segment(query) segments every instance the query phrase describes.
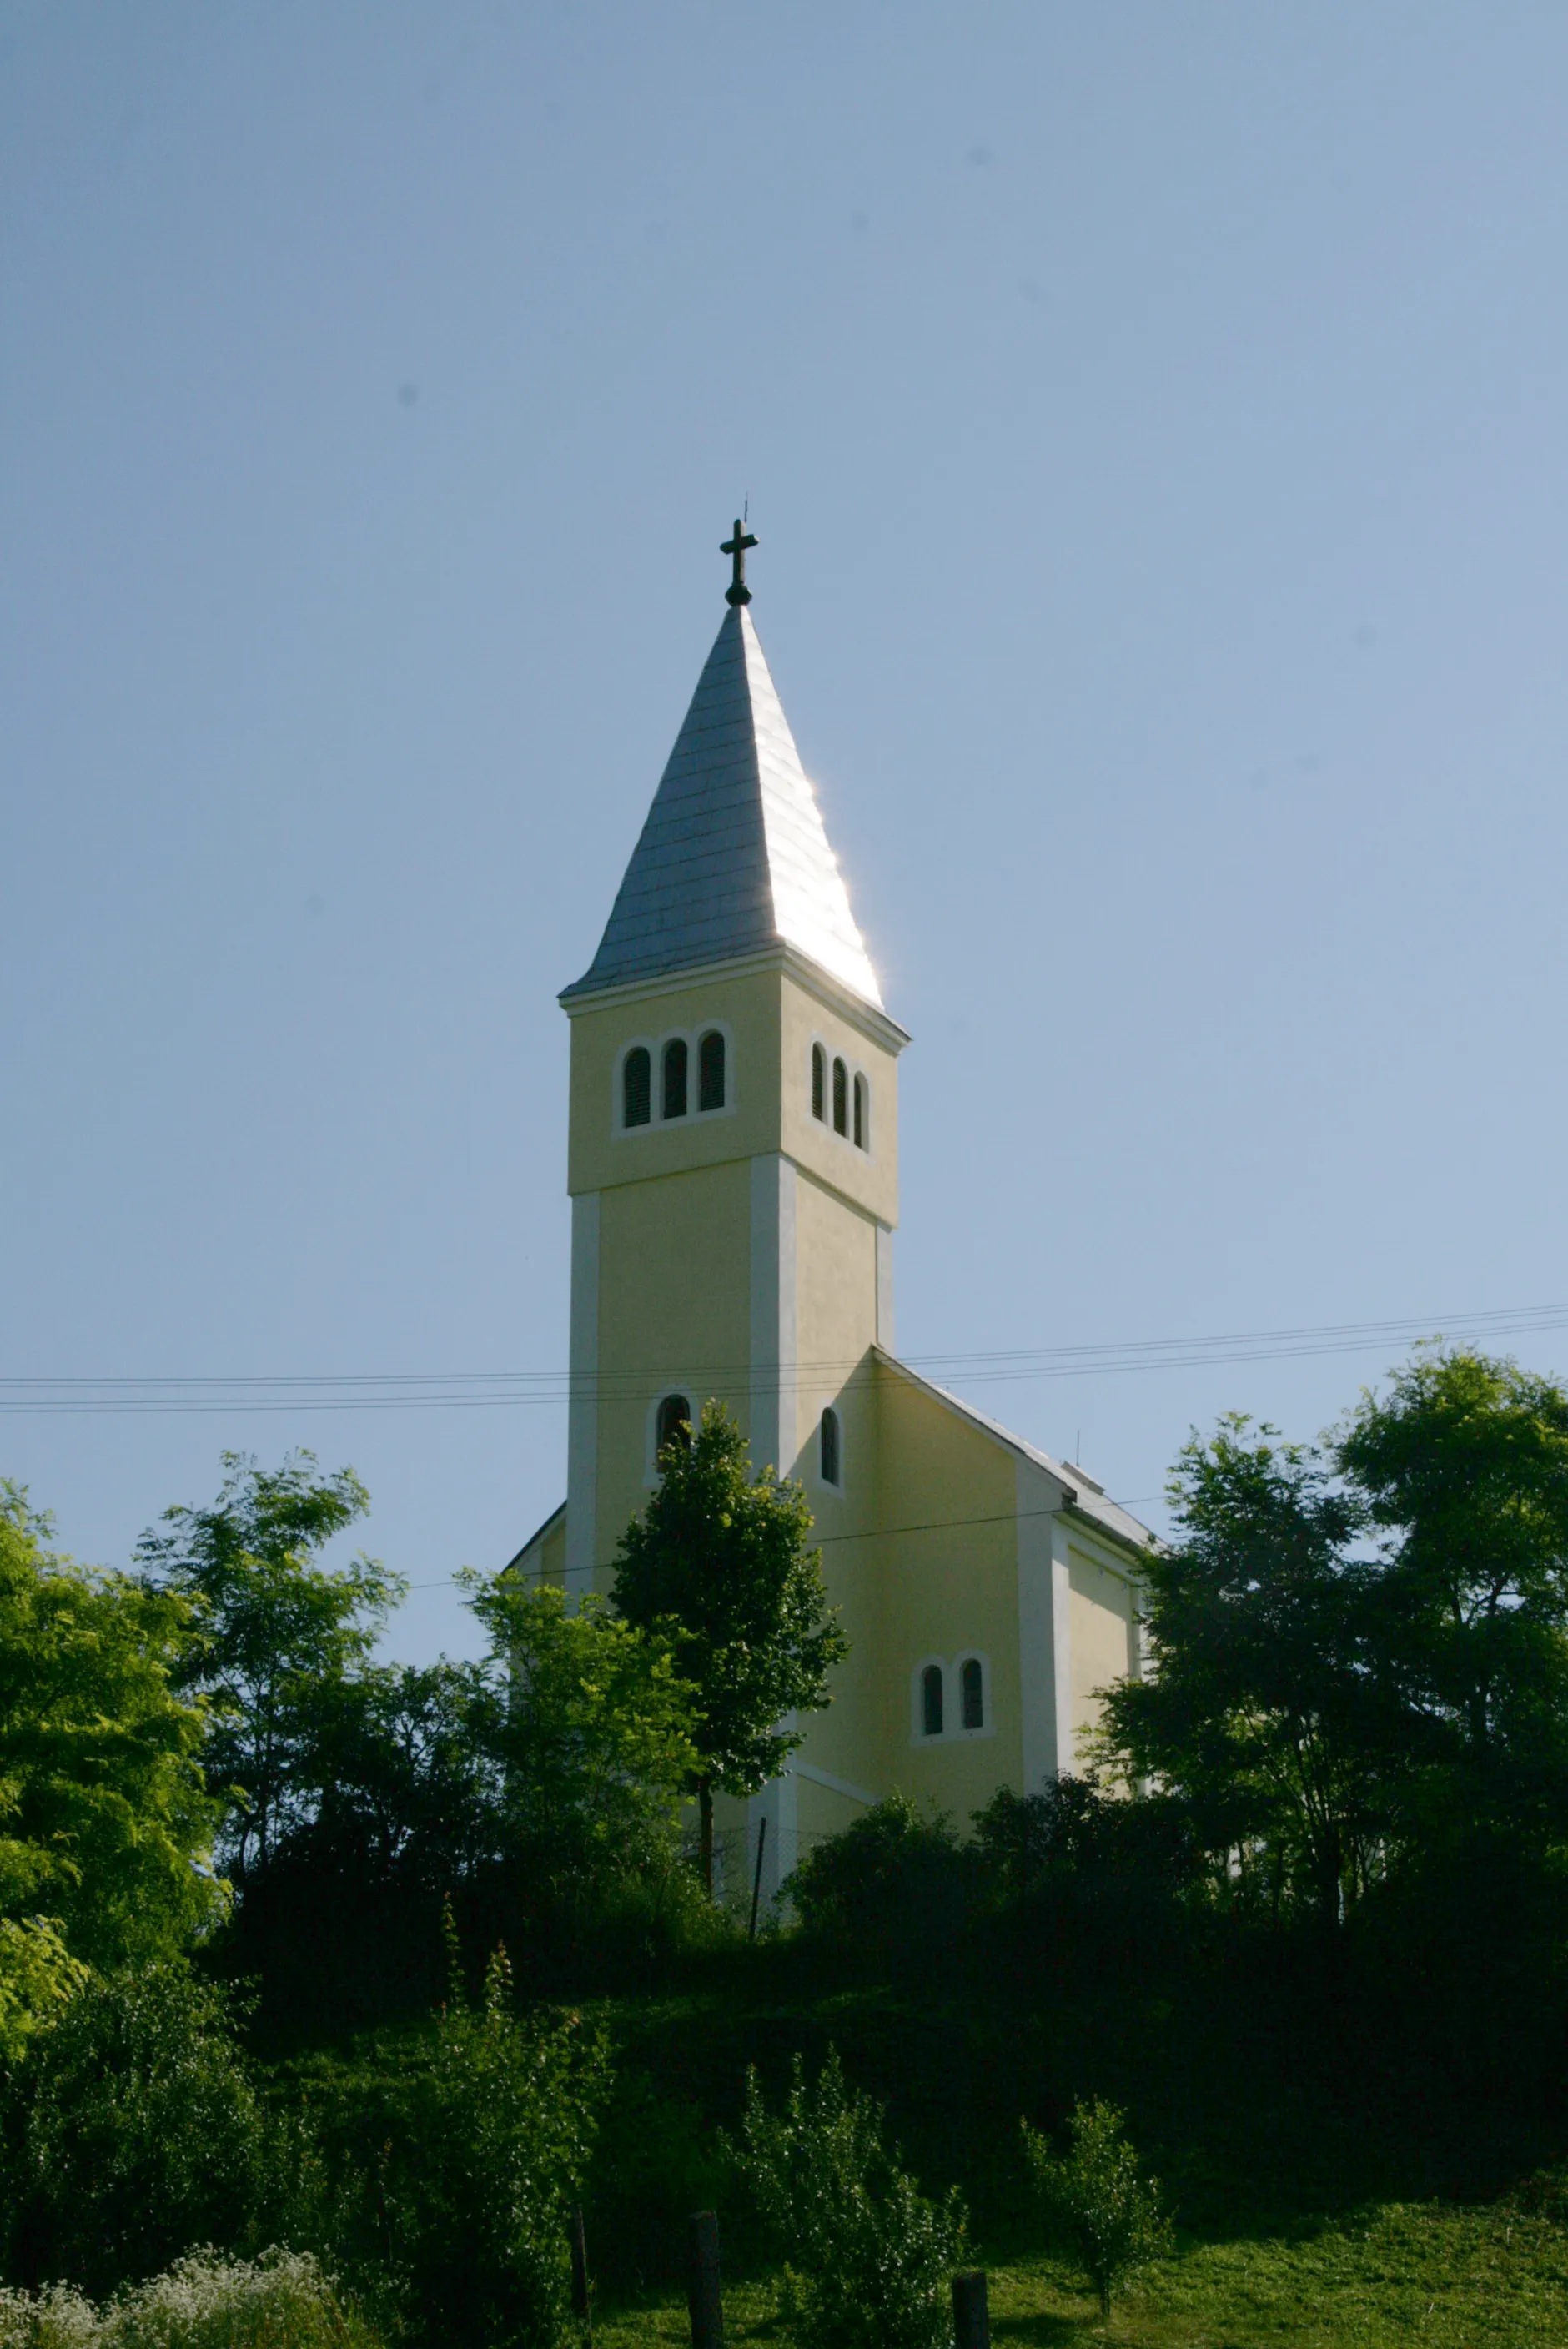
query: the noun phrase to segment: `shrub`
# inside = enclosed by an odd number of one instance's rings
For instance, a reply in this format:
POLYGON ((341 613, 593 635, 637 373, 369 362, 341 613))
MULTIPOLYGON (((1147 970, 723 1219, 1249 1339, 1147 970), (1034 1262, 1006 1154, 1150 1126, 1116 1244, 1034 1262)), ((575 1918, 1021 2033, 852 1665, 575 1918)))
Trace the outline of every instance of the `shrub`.
POLYGON ((52 2286, 36 2299, 19 2292, 0 2292, 0 2349, 376 2349, 375 2339, 354 2310, 344 2307, 314 2257, 273 2248, 254 2261, 227 2261, 209 2249, 190 2254, 167 2271, 118 2296, 100 2310, 67 2287, 52 2286))
POLYGON ((1113 2293, 1171 2248, 1171 2225, 1163 2211, 1158 2181, 1142 2177, 1136 2153, 1124 2133, 1124 2114, 1111 2103, 1076 2104, 1068 2122, 1072 2148, 1064 2156, 1053 2155, 1046 2138, 1021 2124, 1025 2159, 1054 2230, 1076 2254, 1099 2295, 1102 2316, 1109 2319, 1113 2293))
POLYGON ((742 2179, 785 2262, 779 2313, 802 2349, 943 2349, 951 2333, 946 2301, 948 2276, 961 2255, 965 2221, 956 2190, 937 2203, 923 2195, 885 2142, 882 2107, 847 2085, 836 2053, 830 2050, 817 2080, 808 2087, 799 2056, 781 2115, 769 2114, 754 2071, 750 2071, 736 2158, 742 2179))
POLYGON ((569 2301, 568 2209, 579 2196, 609 2082, 603 2038, 583 2029, 579 2017, 521 2020, 513 2013, 511 1974, 500 1951, 490 1966, 479 2009, 470 2010, 457 1988, 438 2023, 430 2058, 407 2082, 375 2178, 365 2180, 356 2253, 367 2296, 390 2290, 390 2314, 415 2337, 448 2349, 552 2349, 565 2323, 569 2301))
POLYGON ((863 1961, 897 1963, 903 1956, 928 1967, 935 1945, 952 1941, 965 1920, 972 1871, 949 1819, 940 1813, 926 1815, 904 1796, 893 1795, 863 1814, 843 1831, 814 1846, 789 1879, 789 1893, 804 1931, 863 1961))
POLYGON ((267 2239, 281 2164, 282 2133, 267 2114, 232 2031, 228 1995, 172 1960, 89 1978, 77 1988, 53 2022, 35 2033, 11 2084, 6 2122, 5 2220, 9 2269, 23 2282, 64 2282, 98 2296, 155 2272, 200 2242, 216 2242, 230 2250, 253 2249, 267 2239))

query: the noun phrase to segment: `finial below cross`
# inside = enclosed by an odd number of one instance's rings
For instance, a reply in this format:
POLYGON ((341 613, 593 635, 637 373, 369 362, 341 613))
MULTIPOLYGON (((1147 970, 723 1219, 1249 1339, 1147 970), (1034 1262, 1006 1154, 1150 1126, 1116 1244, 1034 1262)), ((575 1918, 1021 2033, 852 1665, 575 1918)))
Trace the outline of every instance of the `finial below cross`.
POLYGON ((758 543, 756 535, 744 533, 742 519, 736 517, 732 539, 722 543, 719 551, 732 556, 732 582, 726 593, 726 601, 733 606, 743 605, 751 600, 751 594, 745 581, 745 552, 758 543))

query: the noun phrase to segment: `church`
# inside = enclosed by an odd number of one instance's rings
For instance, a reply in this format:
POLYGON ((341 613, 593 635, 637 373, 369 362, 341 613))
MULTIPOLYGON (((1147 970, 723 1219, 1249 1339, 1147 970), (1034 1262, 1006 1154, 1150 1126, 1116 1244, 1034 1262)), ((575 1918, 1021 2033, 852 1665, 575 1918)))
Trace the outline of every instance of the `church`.
POLYGON ((559 998, 570 1021, 571 1324, 567 1495, 508 1569, 578 1593, 609 1590, 618 1537, 655 1485, 657 1450, 711 1396, 737 1413, 756 1470, 769 1463, 804 1486, 849 1653, 788 1769, 748 1803, 716 1803, 717 1839, 736 1892, 760 1858, 763 1896, 773 1899, 804 1851, 895 1790, 965 1819, 1003 1785, 1027 1792, 1074 1764, 1099 1687, 1141 1670, 1138 1576, 1154 1537, 1078 1467, 1058 1462, 902 1363, 894 1348, 893 1237, 898 1224, 898 1082, 907 1034, 888 1011, 750 616, 744 555, 754 541, 736 523, 726 611, 589 969, 559 998))

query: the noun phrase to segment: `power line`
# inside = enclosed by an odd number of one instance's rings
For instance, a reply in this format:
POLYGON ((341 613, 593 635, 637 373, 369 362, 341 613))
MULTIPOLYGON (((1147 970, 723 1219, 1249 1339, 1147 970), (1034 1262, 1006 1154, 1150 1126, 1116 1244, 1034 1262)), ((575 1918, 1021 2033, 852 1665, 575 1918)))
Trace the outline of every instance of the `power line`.
MULTIPOLYGON (((559 1407, 584 1391, 602 1402, 643 1401, 652 1385, 687 1380, 712 1391, 758 1379, 754 1365, 735 1362, 695 1366, 688 1362, 629 1367, 590 1381, 575 1381, 562 1370, 397 1373, 56 1377, 40 1375, 0 1377, 0 1412, 19 1415, 276 1413, 559 1407)), ((904 1357, 908 1367, 937 1380, 943 1371, 973 1385, 1129 1374, 1133 1371, 1190 1370, 1365 1351, 1439 1333, 1448 1337, 1511 1340, 1568 1329, 1568 1302, 1482 1311, 1222 1333, 1209 1337, 1109 1341, 1083 1346, 938 1353, 904 1357)), ((864 1356, 797 1362, 787 1375, 763 1383, 788 1392, 850 1386, 872 1374, 864 1356)))

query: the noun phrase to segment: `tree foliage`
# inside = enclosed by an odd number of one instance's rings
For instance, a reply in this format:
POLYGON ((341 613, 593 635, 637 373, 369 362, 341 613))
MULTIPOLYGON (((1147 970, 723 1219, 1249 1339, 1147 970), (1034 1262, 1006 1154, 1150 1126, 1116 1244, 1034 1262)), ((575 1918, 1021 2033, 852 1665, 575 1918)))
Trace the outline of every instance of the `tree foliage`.
POLYGON ((1171 1490, 1179 1538, 1146 1567, 1146 1608, 1157 1672, 1108 1692, 1099 1751, 1135 1782, 1155 1779, 1185 1798, 1202 1842, 1223 1869, 1258 1870, 1270 1899, 1305 1898, 1331 1919, 1365 1885, 1387 1823, 1377 1759, 1384 1729, 1380 1680, 1368 1670, 1368 1569, 1353 1553, 1365 1512, 1355 1496, 1338 1490, 1317 1454, 1232 1413, 1207 1442, 1194 1437, 1181 1453, 1171 1490))
POLYGON ((569 2296, 568 2213, 579 2195, 610 2085, 607 2052, 602 2034, 577 2016, 520 2018, 514 2011, 510 1967, 500 1950, 492 1957, 477 2008, 467 2002, 456 1967, 428 2061, 410 2078, 388 2129, 377 2177, 366 2180, 361 2229, 351 2253, 374 2296, 378 2276, 387 2279, 398 2327, 432 2349, 553 2349, 564 2332, 569 2296))
POLYGON ((36 2034, 12 2082, 6 2115, 3 2210, 9 2273, 33 2286, 61 2280, 95 2295, 157 2271, 196 2242, 255 2250, 278 2215, 286 2132, 271 2119, 233 2033, 228 1996, 177 1960, 119 1969, 85 1980, 48 2026, 36 2034))
POLYGON ((149 1588, 183 1597, 197 1608, 201 1637, 183 1661, 182 1683, 207 1698, 211 1722, 205 1761, 210 1779, 226 1796, 225 1856, 238 1875, 262 1868, 301 1820, 313 1816, 329 1775, 332 1735, 347 1685, 367 1664, 386 1614, 403 1597, 404 1583, 365 1557, 335 1572, 315 1563, 316 1553, 368 1509, 368 1495, 350 1468, 323 1476, 310 1453, 302 1451, 271 1472, 242 1454, 224 1454, 225 1483, 211 1508, 172 1507, 164 1514, 168 1533, 148 1532, 138 1547, 138 1563, 149 1588))
POLYGON ((923 2195, 887 2142, 882 2108, 846 2083, 837 2053, 830 2049, 815 2081, 809 2082, 799 2056, 779 2113, 769 2112, 754 2069, 749 2074, 735 2157, 739 2174, 785 2266, 780 2299, 785 2323, 804 2349, 945 2349, 951 2335, 947 2281, 961 2254, 966 2222, 956 2189, 937 2202, 923 2195))
POLYGON ((541 1864, 577 1875, 648 1863, 673 1831, 682 1793, 698 1766, 693 1685, 678 1671, 676 1647, 665 1632, 617 1618, 590 1594, 570 1613, 562 1592, 503 1578, 470 1584, 472 1610, 490 1634, 496 1668, 488 1679, 481 1735, 495 1771, 501 1832, 531 1849, 541 1864))
POLYGON ((1236 1414, 1182 1450, 1172 1484, 1177 1539, 1148 1567, 1146 1600, 1156 1674, 1108 1691, 1098 1754, 1134 1786, 1152 1782, 1183 1806, 1223 1891, 1275 1914, 1306 1905, 1329 1920, 1346 1915, 1371 1885, 1486 1836, 1552 1845, 1568 1803, 1568 1394, 1558 1383, 1472 1351, 1430 1347, 1361 1402, 1322 1449, 1293 1444, 1236 1414))
POLYGON ((20 1487, 0 1485, 0 1913, 16 1927, 0 1940, 0 2000, 18 2025, 35 1994, 49 2004, 61 1976, 48 1932, 26 1921, 46 1918, 72 1957, 96 1964, 175 1949, 217 1913, 218 1890, 205 1867, 217 1815, 203 1788, 200 1757, 207 1720, 202 1707, 178 1695, 194 1638, 193 1610, 180 1595, 152 1592, 127 1577, 85 1568, 48 1549, 49 1520, 33 1514, 20 1487))
POLYGON ((744 1796, 758 1792, 805 1735, 789 1717, 826 1705, 828 1674, 847 1652, 847 1642, 827 1604, 819 1553, 807 1547, 812 1521, 801 1489, 769 1468, 750 1478, 746 1444, 735 1418, 720 1403, 709 1402, 696 1430, 671 1442, 658 1455, 659 1487, 621 1537, 616 1560, 614 1603, 628 1623, 676 1637, 681 1671, 696 1687, 699 1712, 689 1785, 700 1802, 704 1878, 712 1886, 712 1791, 744 1796))
POLYGON ((1172 2231, 1156 2180, 1142 2174, 1136 2151, 1126 2136, 1124 2113, 1112 2103, 1098 2099, 1076 2104, 1068 2118, 1069 2149, 1055 2155, 1047 2140, 1026 2123, 1020 2128, 1025 2162, 1048 2225, 1072 2250, 1097 2292, 1102 2318, 1109 2319, 1114 2294, 1173 2248, 1172 2231))

